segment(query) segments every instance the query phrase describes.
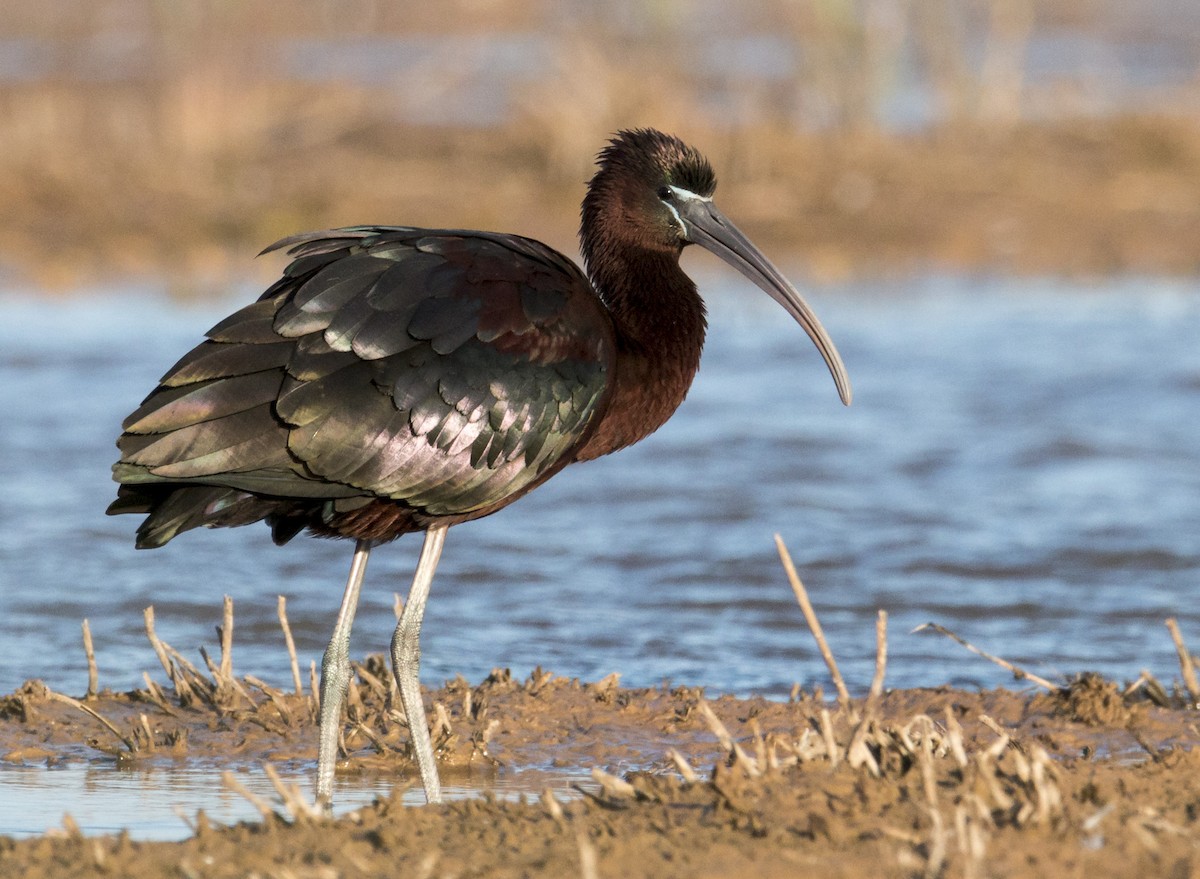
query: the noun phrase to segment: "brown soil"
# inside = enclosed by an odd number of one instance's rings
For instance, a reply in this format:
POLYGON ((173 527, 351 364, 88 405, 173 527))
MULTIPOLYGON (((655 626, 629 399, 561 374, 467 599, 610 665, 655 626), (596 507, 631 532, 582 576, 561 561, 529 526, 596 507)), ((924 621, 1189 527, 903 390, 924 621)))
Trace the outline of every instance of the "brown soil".
MULTIPOLYGON (((777 261, 786 261, 800 280, 835 282, 860 277, 903 277, 935 271, 1100 276, 1116 273, 1190 275, 1200 270, 1200 125, 1188 118, 1066 119, 1006 128, 957 128, 915 135, 853 134, 806 135, 772 130, 747 130, 732 138, 688 125, 677 132, 706 151, 720 175, 719 199, 726 212, 777 261)), ((374 123, 328 143, 278 152, 233 148, 209 164, 225 170, 212 181, 171 153, 131 151, 100 126, 87 132, 94 145, 48 167, 40 142, 28 163, 0 156, 0 197, 14 209, 0 223, 0 268, 50 290, 93 284, 99 279, 148 277, 182 295, 207 295, 248 279, 268 284, 279 260, 252 258, 264 245, 298 231, 364 223, 494 229, 532 236, 575 255, 578 206, 595 152, 610 132, 598 128, 573 149, 570 168, 556 168, 523 130, 447 131, 374 123)))
MULTIPOLYGON (((532 767, 643 767, 623 777, 598 773, 582 799, 503 802, 487 796, 431 807, 404 807, 395 799, 382 800, 337 821, 320 821, 285 799, 260 822, 221 828, 199 814, 194 835, 181 843, 140 842, 121 836, 86 837, 71 827, 29 840, 0 839, 0 876, 37 877, 112 875, 212 877, 239 876, 318 877, 351 875, 458 876, 848 876, 1194 876, 1200 870, 1200 738, 1195 712, 1150 686, 1126 693, 1110 682, 1086 676, 1059 693, 967 692, 947 688, 897 691, 876 700, 836 706, 814 692, 784 703, 724 697, 706 700, 701 689, 621 689, 614 677, 589 685, 538 671, 522 683, 499 671, 475 687, 460 679, 429 695, 444 778, 484 766, 511 773, 532 767)), ((108 755, 115 763, 184 759, 244 766, 316 759, 311 698, 228 677, 191 675, 181 689, 102 694, 84 703, 113 728, 33 682, 0 702, 0 752, 5 760, 38 765, 108 755)), ((352 689, 341 772, 411 775, 406 730, 393 705, 382 660, 369 659, 352 689)))

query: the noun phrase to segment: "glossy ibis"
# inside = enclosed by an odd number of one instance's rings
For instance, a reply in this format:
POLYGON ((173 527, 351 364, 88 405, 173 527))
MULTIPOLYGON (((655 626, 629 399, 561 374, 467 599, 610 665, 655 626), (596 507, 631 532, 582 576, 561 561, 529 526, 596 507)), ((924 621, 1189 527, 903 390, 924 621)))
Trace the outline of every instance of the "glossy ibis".
POLYGON ((265 519, 279 545, 303 531, 357 540, 351 571, 322 668, 316 796, 323 808, 330 804, 341 706, 350 677, 349 635, 371 547, 410 532, 426 532, 415 578, 391 644, 393 667, 428 802, 440 801, 440 788, 419 687, 419 632, 429 590, 448 526, 486 516, 506 506, 571 463, 596 458, 640 441, 661 426, 680 405, 698 368, 706 327, 705 306, 678 262, 683 247, 695 242, 730 263, 783 306, 817 345, 846 404, 852 391, 840 357, 816 316, 776 268, 714 205, 715 174, 700 152, 655 130, 620 131, 602 151, 582 205, 580 235, 586 275, 568 257, 526 237, 474 231, 365 226, 299 234, 264 250, 286 249, 293 261, 259 300, 221 321, 171 369, 124 425, 114 477, 121 485, 109 512, 147 514, 137 531, 138 548, 156 548, 190 528, 239 526, 265 519))

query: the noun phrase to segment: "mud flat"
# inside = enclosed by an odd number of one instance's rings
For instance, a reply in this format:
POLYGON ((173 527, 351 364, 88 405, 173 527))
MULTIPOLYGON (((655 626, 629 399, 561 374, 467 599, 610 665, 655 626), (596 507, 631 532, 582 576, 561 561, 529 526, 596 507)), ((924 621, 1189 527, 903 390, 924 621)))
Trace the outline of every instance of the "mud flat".
MULTIPOLYGON (((71 820, 35 839, 0 838, 0 875, 34 877, 113 875, 211 877, 240 876, 722 876, 1193 876, 1200 866, 1200 734, 1189 697, 1144 678, 1127 687, 1089 675, 1053 691, 918 689, 875 693, 862 700, 797 690, 788 702, 706 696, 701 688, 625 689, 614 676, 589 684, 538 670, 521 682, 500 669, 475 686, 459 678, 428 695, 444 777, 476 772, 518 773, 552 767, 595 771, 573 801, 547 794, 507 802, 488 795, 432 807, 407 807, 390 797, 331 822, 310 814, 303 792, 281 782, 274 802, 257 801, 262 820, 222 827, 197 812, 189 839, 167 843, 82 834, 71 820)), ((236 678, 217 662, 204 674, 166 647, 172 683, 127 693, 102 692, 74 700, 32 682, 0 700, 0 757, 29 766, 84 761, 118 764, 190 761, 268 768, 292 761, 315 762, 314 704, 305 686, 285 692, 254 678, 236 678)), ((342 774, 412 776, 405 726, 379 656, 357 665, 345 729, 342 774)))

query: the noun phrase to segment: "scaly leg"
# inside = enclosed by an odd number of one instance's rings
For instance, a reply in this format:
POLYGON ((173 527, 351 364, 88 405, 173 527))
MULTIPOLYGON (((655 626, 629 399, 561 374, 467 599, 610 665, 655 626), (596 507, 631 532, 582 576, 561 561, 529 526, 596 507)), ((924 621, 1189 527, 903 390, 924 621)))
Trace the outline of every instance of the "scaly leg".
POLYGON ((359 540, 356 544, 351 569, 331 639, 323 656, 319 716, 319 742, 316 793, 317 806, 328 814, 332 808, 332 791, 339 733, 341 708, 350 679, 349 640, 360 591, 372 543, 368 540, 359 540))
POLYGON ((428 804, 441 802, 441 790, 420 689, 419 676, 420 647, 419 636, 426 604, 433 576, 439 560, 448 525, 434 525, 427 530, 411 590, 392 639, 391 650, 394 674, 399 688, 402 706, 410 728, 411 744, 418 766, 428 804))

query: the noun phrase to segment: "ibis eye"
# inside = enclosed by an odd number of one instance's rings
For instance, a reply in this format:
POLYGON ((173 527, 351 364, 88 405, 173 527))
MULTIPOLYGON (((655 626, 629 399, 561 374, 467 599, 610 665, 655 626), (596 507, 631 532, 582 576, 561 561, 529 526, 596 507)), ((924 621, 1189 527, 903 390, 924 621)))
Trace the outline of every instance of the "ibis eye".
POLYGON ((658 197, 664 201, 669 201, 673 200, 673 193, 670 186, 663 185, 657 191, 658 197))

